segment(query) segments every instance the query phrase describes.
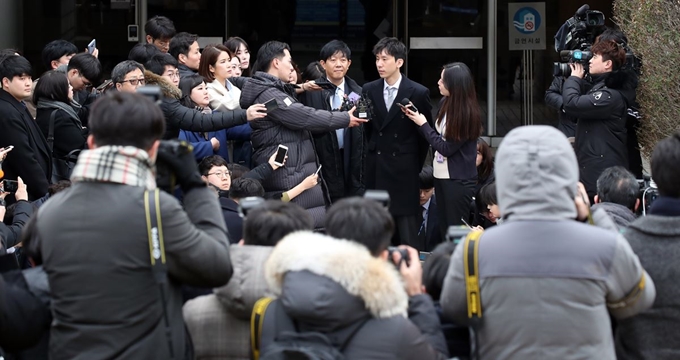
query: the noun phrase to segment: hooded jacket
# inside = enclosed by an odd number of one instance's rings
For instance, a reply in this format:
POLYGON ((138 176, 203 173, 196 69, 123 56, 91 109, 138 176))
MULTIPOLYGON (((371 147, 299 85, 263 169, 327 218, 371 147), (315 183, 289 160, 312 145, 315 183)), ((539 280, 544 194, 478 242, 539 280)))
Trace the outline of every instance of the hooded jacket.
POLYGON ((350 339, 343 353, 347 359, 436 359, 445 358, 447 351, 438 317, 432 301, 428 295, 418 295, 409 299, 405 291, 400 276, 393 265, 382 259, 373 257, 365 246, 351 241, 334 239, 323 235, 306 232, 297 232, 287 236, 278 243, 265 266, 265 277, 269 288, 278 299, 272 303, 266 313, 263 325, 261 350, 263 354, 277 334, 285 330, 279 327, 269 310, 283 311, 296 322, 300 332, 313 331, 325 334, 334 346, 338 347, 350 339))
POLYGON ((179 100, 182 96, 181 91, 176 87, 160 76, 147 70, 144 74, 148 85, 156 85, 160 87, 163 97, 160 107, 165 117, 166 123, 166 133, 163 139, 173 139, 178 138, 180 129, 195 132, 207 132, 229 128, 247 123, 246 111, 239 109, 220 112, 215 112, 208 114, 181 105, 179 100))
POLYGON ((267 286, 264 276, 264 264, 274 247, 231 245, 230 250, 230 256, 234 272, 228 284, 215 290, 213 294, 196 298, 186 303, 183 308, 184 319, 193 340, 195 357, 196 360, 209 359, 214 360, 219 359, 250 360, 250 318, 255 302, 266 295, 267 286))
MULTIPOLYGON (((275 98, 277 108, 269 112, 267 116, 252 123, 253 167, 267 162, 280 143, 288 147, 288 158, 284 166, 263 182, 263 186, 267 194, 280 193, 290 190, 316 171, 318 167, 318 161, 311 132, 326 132, 336 129, 348 127, 350 118, 347 112, 333 112, 307 107, 297 101, 293 88, 284 83, 279 79, 265 72, 258 72, 243 85, 241 96, 241 108, 247 108, 254 104, 262 104, 275 98)), ((321 186, 315 186, 291 200, 308 210, 314 219, 316 228, 322 227, 325 215, 325 206, 330 201, 321 186)))
MULTIPOLYGON (((576 158, 566 137, 555 128, 547 126, 530 126, 513 129, 502 141, 496 157, 496 177, 498 204, 505 220, 503 224, 482 233, 478 250, 482 316, 478 330, 480 359, 616 359, 611 331, 610 314, 618 319, 631 316, 651 306, 655 293, 654 285, 624 238, 615 232, 575 221, 576 211, 574 200, 577 188, 578 170, 576 158), (628 296, 634 296, 630 302, 621 303, 628 296)), ((458 246, 453 254, 440 299, 444 314, 458 323, 468 324, 463 246, 458 246)))
POLYGON ((581 94, 584 80, 574 76, 569 77, 564 83, 563 94, 563 108, 566 115, 578 118, 578 124, 576 130, 574 147, 578 160, 580 175, 580 180, 584 185, 591 199, 596 195, 596 183, 599 176, 605 169, 615 166, 629 167, 628 144, 627 109, 635 103, 635 97, 636 77, 625 71, 618 71, 599 76, 594 86, 587 93, 581 94))

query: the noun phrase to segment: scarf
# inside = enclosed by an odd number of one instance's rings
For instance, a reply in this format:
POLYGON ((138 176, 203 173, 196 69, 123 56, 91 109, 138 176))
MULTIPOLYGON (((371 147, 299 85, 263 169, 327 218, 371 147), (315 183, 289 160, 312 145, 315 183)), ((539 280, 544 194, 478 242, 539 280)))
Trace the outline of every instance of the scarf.
POLYGON ((82 130, 82 123, 72 106, 62 102, 58 101, 51 100, 43 98, 39 98, 37 105, 37 109, 57 109, 65 111, 79 126, 82 130))
POLYGON ((153 163, 146 151, 130 146, 103 146, 90 150, 86 150, 82 151, 75 166, 71 177, 71 181, 76 182, 93 182, 114 183, 132 186, 144 187, 150 191, 156 188, 155 176, 153 172, 153 163))

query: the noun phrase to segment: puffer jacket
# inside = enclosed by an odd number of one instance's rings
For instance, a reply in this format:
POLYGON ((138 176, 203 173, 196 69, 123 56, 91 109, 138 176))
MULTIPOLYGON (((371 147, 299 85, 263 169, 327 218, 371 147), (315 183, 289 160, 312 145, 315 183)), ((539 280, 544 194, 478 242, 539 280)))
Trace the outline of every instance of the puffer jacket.
MULTIPOLYGON (((496 155, 496 178, 498 203, 505 222, 482 233, 477 252, 482 318, 477 330, 480 359, 616 359, 609 315, 619 319, 632 316, 652 305, 655 294, 654 284, 624 238, 616 232, 577 222, 574 202, 579 174, 575 155, 565 136, 555 128, 548 126, 530 126, 514 129, 504 139, 496 155)), ((455 248, 440 299, 445 316, 461 324, 470 324, 467 307, 463 245, 455 248)))
POLYGON ((613 166, 622 166, 628 169, 629 165, 628 141, 629 137, 627 109, 635 103, 636 77, 625 72, 603 74, 596 79, 600 80, 584 94, 583 90, 585 81, 572 75, 564 82, 563 93, 563 108, 566 115, 578 119, 576 130, 574 148, 579 163, 580 180, 584 185, 591 199, 596 195, 597 188, 596 184, 599 177, 604 170, 613 166))
POLYGON ((336 348, 347 342, 343 353, 346 359, 419 359, 445 359, 448 354, 437 312, 429 295, 418 295, 408 298, 399 274, 391 263, 371 255, 366 247, 353 241, 341 240, 308 232, 297 232, 287 236, 278 243, 265 265, 265 276, 270 289, 278 299, 270 304, 263 321, 261 352, 266 352, 276 335, 283 331, 295 331, 276 323, 276 311, 282 311, 297 324, 299 332, 311 331, 323 333, 336 348))
POLYGON ((184 319, 193 340, 195 356, 196 360, 211 359, 250 360, 250 318, 255 302, 266 295, 267 286, 264 276, 264 265, 273 248, 264 246, 232 245, 230 249, 230 256, 234 272, 228 284, 215 290, 213 294, 196 298, 186 303, 183 308, 184 319))
MULTIPOLYGON (((348 127, 350 118, 347 112, 333 112, 306 107, 296 99, 294 89, 268 73, 257 72, 243 86, 241 96, 241 107, 246 108, 254 104, 262 104, 272 99, 276 100, 278 107, 263 118, 251 123, 253 130, 251 137, 253 148, 253 167, 267 162, 280 144, 288 147, 288 158, 284 167, 276 171, 274 175, 264 181, 263 185, 267 194, 281 193, 290 190, 316 171, 318 166, 318 161, 311 132, 326 132, 336 129, 348 127)), ((291 200, 308 210, 314 219, 316 228, 322 227, 325 215, 325 208, 329 200, 323 188, 317 185, 291 200)))
POLYGON ((148 85, 156 85, 160 87, 162 92, 163 98, 160 106, 166 121, 166 133, 163 139, 173 139, 178 138, 180 130, 184 130, 196 132, 207 132, 229 128, 247 123, 246 111, 239 109, 205 114, 197 110, 182 106, 179 100, 182 96, 181 91, 176 87, 160 76, 147 70, 144 74, 148 85))

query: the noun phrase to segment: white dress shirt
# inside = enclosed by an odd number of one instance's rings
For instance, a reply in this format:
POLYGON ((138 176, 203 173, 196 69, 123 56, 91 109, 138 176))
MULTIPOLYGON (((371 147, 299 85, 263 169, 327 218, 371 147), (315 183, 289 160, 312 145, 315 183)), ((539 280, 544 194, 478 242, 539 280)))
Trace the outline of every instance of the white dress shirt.
POLYGON ((384 87, 383 94, 385 103, 387 107, 388 112, 393 104, 389 104, 388 101, 389 97, 389 93, 388 88, 392 87, 396 89, 394 94, 395 98, 392 102, 397 101, 396 97, 398 92, 399 87, 402 80, 402 75, 400 74, 398 79, 393 85, 389 86, 385 80, 384 83, 384 87))

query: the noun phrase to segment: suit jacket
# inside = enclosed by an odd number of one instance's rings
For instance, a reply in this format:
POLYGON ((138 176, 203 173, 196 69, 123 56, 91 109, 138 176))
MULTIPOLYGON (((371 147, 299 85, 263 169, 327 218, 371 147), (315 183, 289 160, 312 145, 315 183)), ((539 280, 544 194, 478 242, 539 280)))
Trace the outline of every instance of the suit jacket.
POLYGON ((438 209, 436 199, 434 195, 431 198, 430 204, 428 210, 428 215, 426 228, 425 243, 425 247, 424 251, 428 251, 429 252, 433 251, 436 246, 444 240, 439 227, 440 226, 440 222, 438 218, 438 209))
POLYGON ((52 171, 51 157, 46 140, 38 126, 24 105, 3 89, 0 93, 0 148, 13 144, 14 148, 3 162, 2 166, 5 173, 5 179, 15 180, 20 176, 27 186, 29 200, 37 200, 47 193, 52 171))
POLYGON ((368 141, 366 163, 366 189, 376 189, 387 190, 390 196, 390 212, 395 216, 408 216, 415 215, 419 208, 419 173, 424 163, 429 146, 427 140, 420 135, 418 129, 414 122, 407 118, 396 104, 404 98, 409 98, 421 113, 425 115, 429 124, 433 126, 432 109, 428 89, 403 75, 393 106, 387 111, 383 95, 384 79, 375 80, 364 85, 363 92, 372 102, 373 110, 372 119, 365 126, 368 141))

